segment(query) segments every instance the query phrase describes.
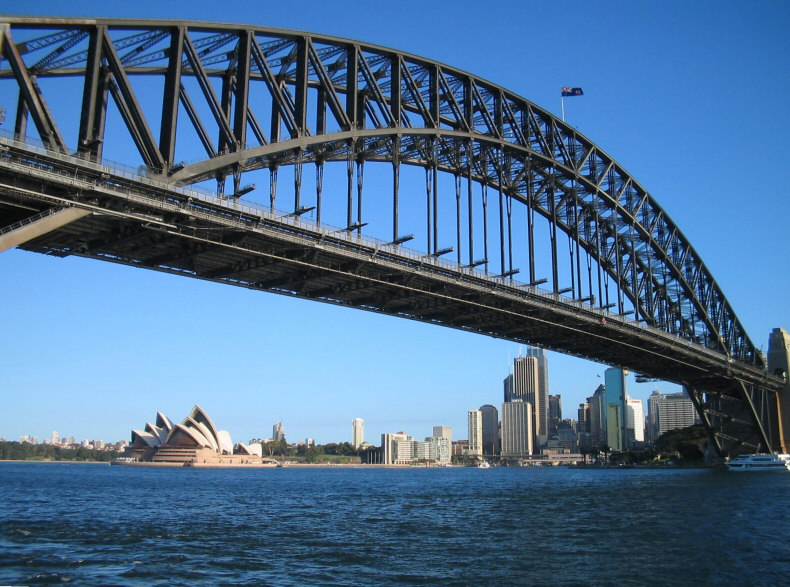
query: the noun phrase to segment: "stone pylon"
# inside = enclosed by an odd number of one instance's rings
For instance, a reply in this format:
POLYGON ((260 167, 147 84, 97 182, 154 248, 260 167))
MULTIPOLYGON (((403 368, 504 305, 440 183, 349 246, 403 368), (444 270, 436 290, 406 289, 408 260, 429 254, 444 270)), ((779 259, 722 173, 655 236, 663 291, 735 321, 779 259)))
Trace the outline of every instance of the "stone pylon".
POLYGON ((772 444, 783 453, 790 452, 790 334, 782 328, 775 328, 770 335, 767 359, 768 372, 773 375, 784 376, 785 382, 783 390, 777 397, 776 409, 778 425, 778 434, 773 434, 772 444))

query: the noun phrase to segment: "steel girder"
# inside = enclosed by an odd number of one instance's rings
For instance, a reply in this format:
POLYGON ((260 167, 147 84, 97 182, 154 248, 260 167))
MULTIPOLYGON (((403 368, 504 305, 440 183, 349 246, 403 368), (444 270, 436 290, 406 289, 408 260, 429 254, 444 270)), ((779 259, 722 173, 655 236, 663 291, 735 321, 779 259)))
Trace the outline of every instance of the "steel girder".
MULTIPOLYGON (((529 250, 528 284, 536 283, 532 221, 535 213, 547 220, 551 231, 552 273, 550 284, 556 294, 562 292, 557 273, 557 231, 567 236, 576 264, 570 297, 621 314, 633 311, 636 320, 758 368, 764 363, 708 269, 684 235, 642 186, 592 141, 533 103, 501 87, 446 65, 387 48, 332 37, 257 27, 169 21, 0 17, 0 80, 14 80, 19 88, 14 134, 25 137, 27 119, 31 117, 42 141, 50 149, 67 153, 67 144, 36 80, 69 76, 84 79, 76 151, 87 159, 100 160, 107 133, 106 116, 110 96, 142 160, 152 174, 175 186, 216 178, 222 191, 226 177, 233 177, 233 193, 238 193, 244 172, 294 166, 300 175, 303 164, 347 163, 348 169, 348 226, 361 230, 361 178, 356 224, 353 217, 352 166, 360 173, 365 161, 391 162, 393 169, 393 241, 398 241, 398 181, 400 164, 425 167, 428 196, 426 218, 428 254, 440 254, 437 224, 437 173, 453 174, 459 203, 457 247, 458 264, 477 265, 472 244, 472 185, 491 190, 500 213, 499 274, 513 276, 510 222, 513 204, 524 207, 530 223, 527 242, 516 244, 529 250), (159 76, 162 80, 158 141, 131 80, 136 76, 159 76), (190 124, 207 158, 189 165, 179 163, 178 125, 190 124), (469 197, 468 254, 462 256, 460 199, 469 197), (585 290, 580 255, 594 261, 585 290), (601 286, 611 280, 614 292, 601 286)), ((754 409, 753 391, 733 392, 754 409)), ((711 404, 700 395, 697 405, 702 412, 711 404)), ((293 213, 300 213, 298 179, 293 213)))

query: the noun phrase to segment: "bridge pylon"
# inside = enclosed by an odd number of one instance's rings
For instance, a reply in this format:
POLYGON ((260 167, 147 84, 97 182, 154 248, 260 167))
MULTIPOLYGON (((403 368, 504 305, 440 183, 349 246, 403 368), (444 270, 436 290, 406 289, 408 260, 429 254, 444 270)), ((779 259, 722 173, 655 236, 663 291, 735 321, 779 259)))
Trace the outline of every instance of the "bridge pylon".
POLYGON ((770 335, 767 362, 768 373, 785 378, 784 388, 776 397, 776 431, 771 440, 773 448, 784 453, 790 452, 790 376, 790 335, 784 328, 775 328, 770 335))

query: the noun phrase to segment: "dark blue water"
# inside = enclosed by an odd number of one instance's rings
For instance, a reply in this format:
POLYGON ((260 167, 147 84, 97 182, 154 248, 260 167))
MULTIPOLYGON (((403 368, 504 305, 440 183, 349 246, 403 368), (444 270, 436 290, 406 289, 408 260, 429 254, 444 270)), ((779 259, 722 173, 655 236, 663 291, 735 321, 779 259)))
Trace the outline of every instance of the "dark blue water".
POLYGON ((209 585, 611 585, 777 585, 790 583, 790 473, 740 474, 707 470, 656 471, 652 470, 486 469, 171 469, 47 463, 0 463, 0 584, 209 585))

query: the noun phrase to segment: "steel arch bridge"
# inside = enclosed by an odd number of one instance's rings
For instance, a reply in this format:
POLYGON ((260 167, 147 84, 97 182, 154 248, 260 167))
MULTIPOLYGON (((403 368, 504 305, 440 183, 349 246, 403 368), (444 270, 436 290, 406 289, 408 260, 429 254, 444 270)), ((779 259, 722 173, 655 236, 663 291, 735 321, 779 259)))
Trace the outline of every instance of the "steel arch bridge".
POLYGON ((62 19, 0 16, 0 102, 9 132, 0 139, 0 249, 14 246, 51 255, 77 255, 370 310, 541 346, 685 385, 720 456, 778 448, 777 398, 784 381, 772 375, 699 255, 651 195, 595 143, 535 104, 495 84, 440 63, 387 48, 310 33, 215 23, 105 19, 62 19), (108 163, 114 148, 133 168, 108 163), (264 182, 259 190, 246 178, 264 182), (286 168, 289 181, 277 183, 286 168))

